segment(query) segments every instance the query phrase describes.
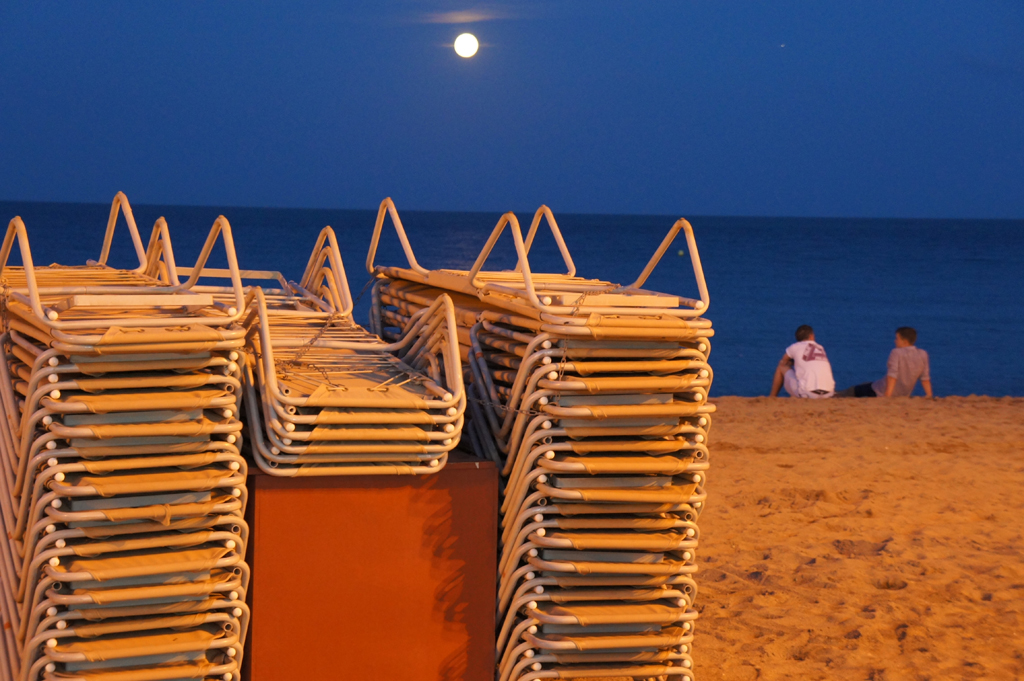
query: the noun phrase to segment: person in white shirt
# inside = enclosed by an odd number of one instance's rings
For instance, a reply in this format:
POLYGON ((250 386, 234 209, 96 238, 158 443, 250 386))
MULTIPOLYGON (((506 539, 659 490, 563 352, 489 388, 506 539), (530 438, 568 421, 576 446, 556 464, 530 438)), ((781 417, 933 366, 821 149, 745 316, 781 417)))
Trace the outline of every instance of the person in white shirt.
POLYGON ((828 398, 834 395, 835 385, 830 364, 824 349, 821 345, 816 343, 813 328, 808 325, 802 325, 795 332, 797 342, 787 348, 775 371, 770 397, 778 397, 781 388, 785 387, 786 391, 791 397, 808 398, 828 398))

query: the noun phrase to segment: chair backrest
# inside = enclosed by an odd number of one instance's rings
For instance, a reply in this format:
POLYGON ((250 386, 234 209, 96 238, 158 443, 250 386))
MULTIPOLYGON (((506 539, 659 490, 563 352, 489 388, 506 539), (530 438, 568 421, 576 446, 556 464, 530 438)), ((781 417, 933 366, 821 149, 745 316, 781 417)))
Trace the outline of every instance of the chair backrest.
POLYGON ((550 208, 542 206, 536 211, 525 239, 515 213, 503 213, 469 270, 428 270, 418 263, 393 201, 387 197, 380 206, 365 266, 371 275, 410 280, 473 296, 502 307, 507 307, 506 300, 515 300, 541 314, 578 317, 593 314, 627 315, 631 314, 660 315, 683 318, 699 317, 709 307, 710 299, 692 227, 685 219, 676 220, 636 280, 631 285, 621 286, 605 281, 577 277, 574 263, 550 208), (680 232, 684 232, 700 299, 694 299, 645 291, 641 288, 646 282, 680 232), (557 244, 567 270, 566 274, 535 274, 530 264, 529 253, 542 220, 548 225, 557 244), (375 260, 385 216, 390 216, 406 257, 408 268, 376 265, 375 260), (513 272, 487 272, 483 268, 506 226, 511 232, 517 256, 517 264, 513 272))

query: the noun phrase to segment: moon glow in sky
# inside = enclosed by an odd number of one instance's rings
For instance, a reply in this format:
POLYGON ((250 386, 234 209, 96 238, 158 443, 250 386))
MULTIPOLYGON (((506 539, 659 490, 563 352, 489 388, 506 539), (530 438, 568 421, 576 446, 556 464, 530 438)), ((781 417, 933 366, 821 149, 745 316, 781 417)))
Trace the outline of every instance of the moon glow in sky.
POLYGON ((463 33, 456 38, 454 44, 455 51, 460 57, 467 58, 474 56, 477 52, 479 47, 479 43, 477 39, 474 35, 467 33, 463 33))

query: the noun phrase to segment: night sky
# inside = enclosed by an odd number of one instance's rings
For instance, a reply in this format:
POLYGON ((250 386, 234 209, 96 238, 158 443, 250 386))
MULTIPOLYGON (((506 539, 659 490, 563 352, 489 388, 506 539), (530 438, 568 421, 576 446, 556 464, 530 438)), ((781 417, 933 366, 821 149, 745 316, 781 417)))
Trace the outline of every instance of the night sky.
POLYGON ((0 200, 106 202, 120 188, 136 203, 371 208, 389 194, 405 209, 486 210, 524 209, 546 202, 563 212, 808 216, 1024 218, 1024 3, 1018 0, 767 2, 705 1, 593 1, 477 4, 433 2, 62 2, 0 3, 0 200), (458 58, 450 44, 464 30, 479 37, 482 49, 472 60, 458 58))

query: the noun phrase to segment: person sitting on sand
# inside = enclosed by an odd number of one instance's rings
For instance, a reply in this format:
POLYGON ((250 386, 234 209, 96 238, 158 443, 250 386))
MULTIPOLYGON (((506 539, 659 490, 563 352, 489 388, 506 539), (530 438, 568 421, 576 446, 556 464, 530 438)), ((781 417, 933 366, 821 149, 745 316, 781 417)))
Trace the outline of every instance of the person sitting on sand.
POLYGON ((859 384, 835 394, 840 397, 901 397, 910 396, 919 380, 927 398, 933 397, 932 387, 930 379, 929 361, 927 352, 916 347, 917 331, 910 327, 901 327, 896 330, 895 347, 890 353, 887 363, 887 376, 870 383, 859 384))
POLYGON ((815 342, 815 336, 812 327, 808 325, 802 325, 795 332, 796 342, 787 348, 776 369, 770 396, 777 397, 783 385, 790 397, 811 398, 827 398, 833 396, 835 385, 830 364, 823 347, 815 342))

